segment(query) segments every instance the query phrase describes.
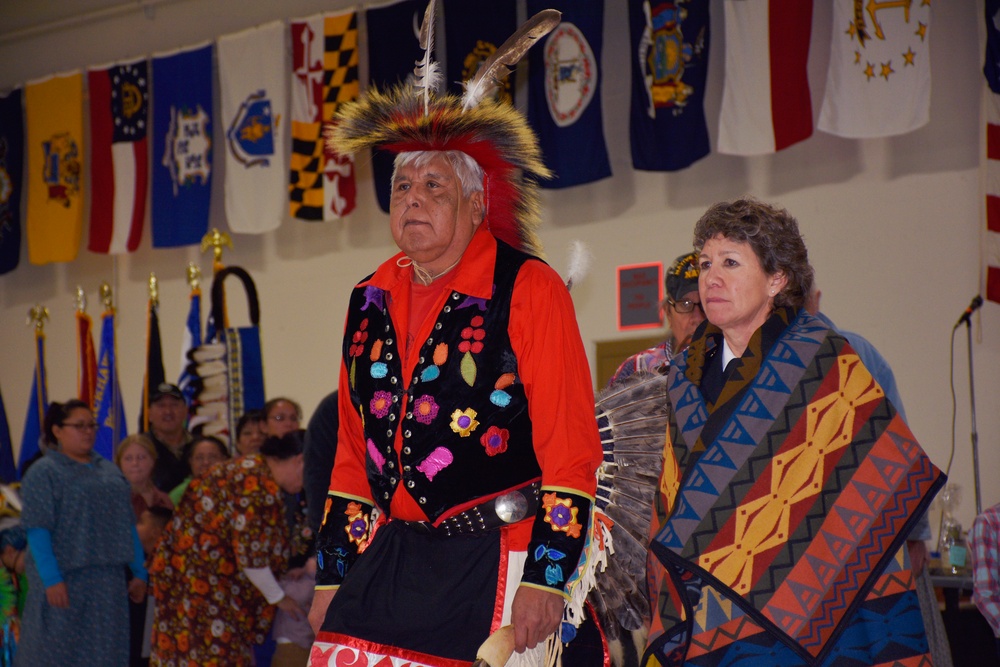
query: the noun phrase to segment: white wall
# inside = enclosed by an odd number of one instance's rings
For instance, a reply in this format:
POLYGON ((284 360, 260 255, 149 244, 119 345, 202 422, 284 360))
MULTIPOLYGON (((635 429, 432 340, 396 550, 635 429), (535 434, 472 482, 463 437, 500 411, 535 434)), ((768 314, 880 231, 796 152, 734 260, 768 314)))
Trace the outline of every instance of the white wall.
MULTIPOLYGON (((597 259, 587 280, 573 290, 582 333, 592 354, 595 341, 626 337, 615 326, 615 266, 671 259, 690 247, 692 224, 711 203, 749 192, 784 205, 799 219, 823 292, 823 309, 843 328, 865 334, 894 366, 912 428, 939 467, 947 465, 952 435, 949 341, 953 323, 979 287, 981 246, 980 121, 982 2, 953 2, 937 7, 931 28, 933 95, 930 125, 901 137, 859 141, 819 134, 776 155, 751 158, 711 155, 686 170, 671 174, 638 172, 631 169, 627 124, 629 47, 622 0, 607 0, 603 86, 605 127, 614 176, 599 183, 543 194, 543 237, 552 265, 564 271, 569 242, 586 241, 597 259)), ((394 251, 384 215, 376 207, 364 158, 358 164, 360 197, 357 210, 347 221, 316 224, 287 220, 275 233, 237 236, 224 261, 248 268, 259 286, 268 395, 292 395, 310 410, 335 384, 344 309, 351 285, 394 251)), ((12 432, 19 440, 32 370, 32 335, 24 324, 26 311, 38 301, 53 311, 47 330, 50 398, 61 399, 73 395, 76 380, 72 298, 77 284, 85 286, 95 320, 99 315, 96 292, 100 280, 114 280, 120 315, 119 353, 128 417, 134 424, 143 372, 146 284, 150 270, 160 278, 161 318, 168 377, 178 373, 181 332, 187 306, 184 266, 193 259, 209 274, 211 261, 196 248, 151 250, 148 230, 138 253, 117 260, 85 251, 72 264, 35 266, 26 263, 0 279, 0 379, 12 432)), ((0 89, 44 75, 192 44, 276 18, 291 18, 348 6, 341 0, 240 0, 171 0, 154 8, 149 19, 140 11, 12 41, 2 36, 13 29, 121 2, 117 0, 4 0, 0 5, 0 89)), ((983 506, 1000 501, 1000 307, 988 303, 973 322, 983 506)), ((965 491, 959 517, 967 528, 974 514, 966 344, 963 329, 956 345, 956 452, 951 476, 965 491)), ((822 96, 831 28, 828 2, 815 3, 810 70, 815 115, 822 96)), ((712 0, 713 33, 707 106, 713 139, 721 92, 724 39, 722 0, 712 0)), ((211 225, 225 228, 218 170, 211 225)), ((235 302, 230 310, 236 323, 246 316, 235 302)))

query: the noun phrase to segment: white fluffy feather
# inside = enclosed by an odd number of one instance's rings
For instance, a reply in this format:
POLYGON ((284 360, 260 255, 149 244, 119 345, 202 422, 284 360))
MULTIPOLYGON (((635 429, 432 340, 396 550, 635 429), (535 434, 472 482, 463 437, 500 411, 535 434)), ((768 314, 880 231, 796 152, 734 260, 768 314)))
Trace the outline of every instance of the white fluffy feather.
POLYGON ((573 240, 570 245, 570 251, 569 264, 566 276, 566 282, 567 288, 571 290, 573 286, 581 282, 589 271, 593 261, 593 256, 586 244, 579 240, 573 240))

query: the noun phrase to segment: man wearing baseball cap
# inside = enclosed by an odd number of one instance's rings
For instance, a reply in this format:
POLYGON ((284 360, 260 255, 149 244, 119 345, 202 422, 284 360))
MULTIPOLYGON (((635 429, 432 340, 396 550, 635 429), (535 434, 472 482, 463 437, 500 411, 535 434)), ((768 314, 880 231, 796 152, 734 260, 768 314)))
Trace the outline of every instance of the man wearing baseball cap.
POLYGON ((190 475, 190 470, 181 457, 182 449, 193 438, 186 429, 187 405, 182 392, 175 384, 161 383, 150 391, 149 408, 149 430, 147 434, 153 442, 157 452, 153 473, 153 481, 156 487, 168 493, 190 475))
POLYGON ((695 330, 705 319, 698 290, 698 255, 692 252, 679 256, 669 268, 665 280, 666 295, 661 304, 661 308, 668 325, 668 338, 658 345, 633 355, 624 361, 609 382, 611 384, 621 381, 637 372, 664 372, 671 357, 686 348, 695 330))

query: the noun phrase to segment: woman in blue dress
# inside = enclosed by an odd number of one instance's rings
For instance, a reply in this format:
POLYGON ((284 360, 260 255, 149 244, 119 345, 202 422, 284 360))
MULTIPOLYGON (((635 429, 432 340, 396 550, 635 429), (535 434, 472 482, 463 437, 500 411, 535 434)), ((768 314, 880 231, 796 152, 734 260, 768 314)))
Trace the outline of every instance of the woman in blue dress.
POLYGON ((128 597, 140 602, 145 596, 147 575, 130 505, 130 487, 116 466, 93 451, 97 425, 89 406, 75 399, 62 404, 52 402, 45 419, 46 436, 58 446, 30 467, 23 481, 23 524, 27 530, 29 551, 27 569, 29 588, 22 621, 22 633, 15 658, 15 666, 34 667, 79 664, 121 667, 128 663, 128 597), (130 567, 135 577, 127 586, 125 568, 130 567))

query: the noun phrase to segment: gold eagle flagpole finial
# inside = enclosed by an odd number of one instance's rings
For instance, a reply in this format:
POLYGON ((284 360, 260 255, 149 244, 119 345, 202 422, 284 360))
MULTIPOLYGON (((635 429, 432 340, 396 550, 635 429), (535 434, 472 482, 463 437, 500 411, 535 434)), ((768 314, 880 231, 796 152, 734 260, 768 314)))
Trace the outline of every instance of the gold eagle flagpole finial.
POLYGON ((26 325, 34 325, 36 332, 40 334, 44 332, 44 327, 45 321, 49 319, 49 309, 39 304, 37 304, 29 310, 26 325))
POLYGON ((201 250, 203 254, 211 248, 213 251, 213 263, 215 272, 222 267, 222 250, 223 246, 227 246, 233 250, 233 244, 230 235, 226 232, 220 232, 217 228, 213 228, 211 232, 207 233, 203 238, 201 244, 201 250))

